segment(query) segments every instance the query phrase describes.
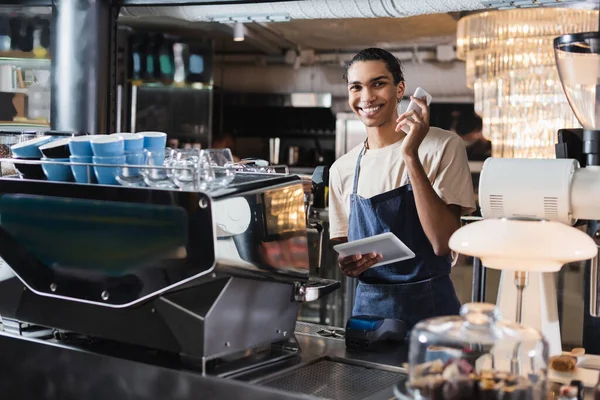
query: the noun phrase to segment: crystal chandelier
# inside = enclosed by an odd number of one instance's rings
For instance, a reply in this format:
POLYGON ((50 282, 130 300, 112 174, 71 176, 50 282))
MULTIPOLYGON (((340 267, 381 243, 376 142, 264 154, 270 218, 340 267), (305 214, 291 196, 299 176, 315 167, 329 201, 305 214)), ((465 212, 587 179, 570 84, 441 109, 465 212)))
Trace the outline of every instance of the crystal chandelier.
POLYGON ((492 157, 543 158, 554 158, 557 129, 580 127, 565 97, 556 68, 552 40, 559 35, 598 30, 598 11, 563 8, 523 8, 511 10, 486 12, 466 16, 458 22, 457 43, 457 57, 466 62, 467 85, 474 90, 475 111, 483 118, 483 136, 492 141, 492 157))

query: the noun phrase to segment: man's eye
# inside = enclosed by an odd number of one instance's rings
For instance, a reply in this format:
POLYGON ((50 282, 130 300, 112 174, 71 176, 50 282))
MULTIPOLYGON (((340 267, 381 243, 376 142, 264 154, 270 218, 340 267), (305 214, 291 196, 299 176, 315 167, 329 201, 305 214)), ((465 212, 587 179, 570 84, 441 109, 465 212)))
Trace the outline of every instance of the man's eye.
POLYGON ((353 86, 349 89, 354 90, 360 90, 360 86, 356 85, 353 86))
POLYGON ((381 82, 375 82, 374 85, 376 87, 382 86, 384 84, 381 82))

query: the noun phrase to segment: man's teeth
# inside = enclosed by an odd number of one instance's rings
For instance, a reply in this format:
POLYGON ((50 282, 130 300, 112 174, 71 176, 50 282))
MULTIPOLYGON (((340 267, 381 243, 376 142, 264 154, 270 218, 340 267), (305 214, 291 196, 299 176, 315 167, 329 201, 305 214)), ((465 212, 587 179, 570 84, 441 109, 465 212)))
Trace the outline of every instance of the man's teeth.
POLYGON ((371 113, 376 111, 380 109, 382 107, 380 106, 374 106, 376 107, 363 108, 363 111, 367 113, 371 113))

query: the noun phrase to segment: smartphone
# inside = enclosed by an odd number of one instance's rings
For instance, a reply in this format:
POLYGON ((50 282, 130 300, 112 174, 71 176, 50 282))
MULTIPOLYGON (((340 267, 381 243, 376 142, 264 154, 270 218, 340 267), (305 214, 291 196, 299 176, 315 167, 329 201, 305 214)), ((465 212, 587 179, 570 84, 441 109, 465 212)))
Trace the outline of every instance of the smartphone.
MULTIPOLYGON (((429 106, 432 100, 432 96, 419 86, 414 92, 413 97, 420 99, 424 97, 426 98, 426 104, 429 106)), ((421 109, 412 99, 405 112, 414 110, 421 115, 421 109)), ((403 125, 400 129, 406 133, 410 132, 409 131, 409 126, 403 125)))

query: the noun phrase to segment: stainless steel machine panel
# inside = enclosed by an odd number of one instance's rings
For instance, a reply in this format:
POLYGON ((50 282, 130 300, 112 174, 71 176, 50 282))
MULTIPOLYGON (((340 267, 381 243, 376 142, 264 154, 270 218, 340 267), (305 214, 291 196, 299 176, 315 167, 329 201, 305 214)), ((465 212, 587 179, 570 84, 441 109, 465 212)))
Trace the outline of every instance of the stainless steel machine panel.
POLYGON ((251 275, 259 279, 301 282, 308 280, 308 249, 302 187, 297 177, 289 176, 240 176, 229 189, 209 194, 205 193, 62 183, 0 178, 0 255, 29 289, 36 294, 111 307, 126 307, 214 272, 240 276, 251 275), (245 205, 245 224, 240 229, 240 220, 230 213, 239 209, 245 205))

